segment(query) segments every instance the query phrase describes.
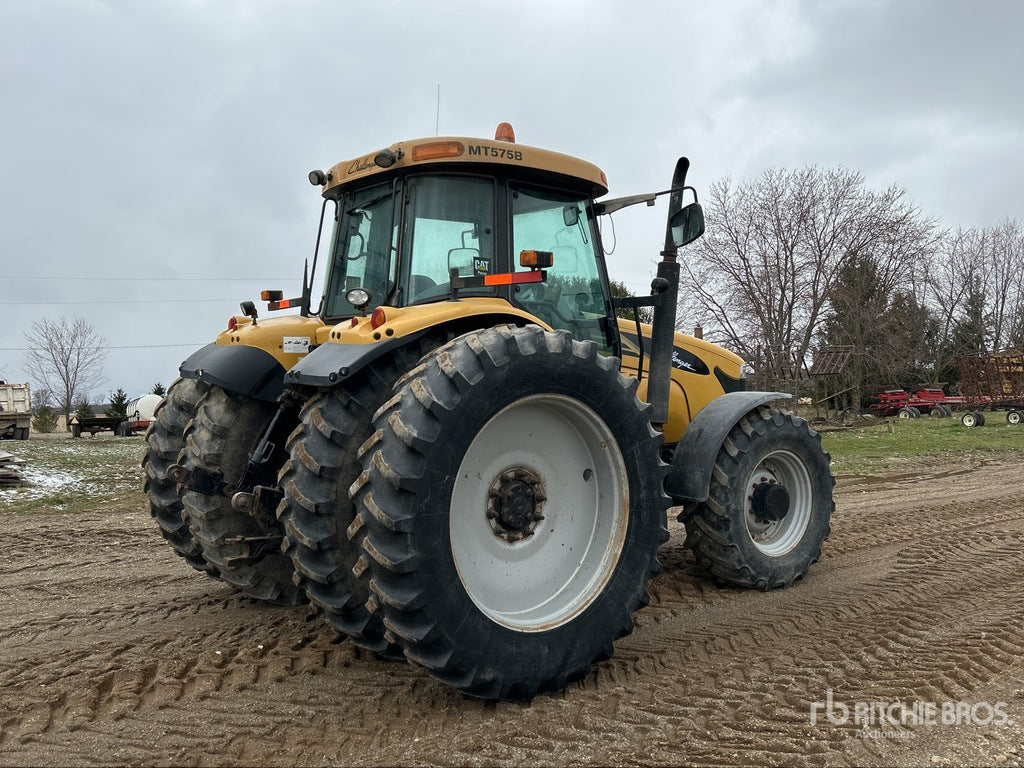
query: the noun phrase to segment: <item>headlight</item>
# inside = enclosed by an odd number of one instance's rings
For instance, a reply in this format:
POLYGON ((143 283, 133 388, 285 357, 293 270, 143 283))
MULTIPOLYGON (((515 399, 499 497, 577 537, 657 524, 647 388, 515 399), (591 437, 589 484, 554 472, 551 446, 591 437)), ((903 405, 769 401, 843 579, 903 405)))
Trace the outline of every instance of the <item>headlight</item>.
POLYGON ((361 311, 366 305, 370 303, 371 297, 370 293, 366 290, 362 288, 353 288, 348 291, 345 296, 348 302, 361 311))

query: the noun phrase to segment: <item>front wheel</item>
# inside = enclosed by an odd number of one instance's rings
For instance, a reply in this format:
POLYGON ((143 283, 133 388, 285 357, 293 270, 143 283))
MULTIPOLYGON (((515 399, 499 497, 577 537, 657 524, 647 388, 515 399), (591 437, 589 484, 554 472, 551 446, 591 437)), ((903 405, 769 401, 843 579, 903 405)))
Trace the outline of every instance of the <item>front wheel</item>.
POLYGON ((728 585, 766 590, 788 586, 805 575, 810 565, 819 559, 823 542, 827 539, 834 505, 832 495, 834 480, 829 467, 830 455, 822 449, 820 436, 800 417, 763 405, 744 416, 730 431, 717 455, 708 499, 686 518, 687 544, 694 552, 699 568, 716 580, 728 585))
POLYGON ((1016 410, 1009 410, 1006 415, 1006 422, 1011 425, 1015 425, 1020 424, 1022 419, 1022 415, 1020 411, 1016 410))
POLYGON ((530 699, 542 690, 557 690, 586 674, 593 663, 611 656, 613 640, 632 632, 632 612, 647 602, 646 584, 658 567, 655 550, 667 537, 660 437, 649 424, 649 409, 636 398, 637 381, 619 376, 615 359, 599 356, 594 343, 573 341, 568 333, 508 326, 466 334, 433 352, 396 387, 395 395, 375 418, 376 432, 364 448, 364 476, 352 487, 367 534, 362 546, 371 556, 373 598, 389 632, 409 659, 468 694, 485 698, 530 699))

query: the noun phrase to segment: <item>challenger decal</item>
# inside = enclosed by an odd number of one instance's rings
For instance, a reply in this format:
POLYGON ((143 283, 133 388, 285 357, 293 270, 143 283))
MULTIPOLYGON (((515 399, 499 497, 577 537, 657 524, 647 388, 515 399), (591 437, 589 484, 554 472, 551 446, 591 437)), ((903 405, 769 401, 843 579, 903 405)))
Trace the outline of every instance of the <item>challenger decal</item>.
MULTIPOLYGON (((673 350, 671 363, 674 368, 698 375, 708 375, 710 370, 703 360, 687 349, 676 346, 673 350)), ((639 350, 636 334, 621 333, 621 337, 624 344, 624 353, 628 352, 638 356, 639 350)), ((649 338, 644 336, 644 347, 645 359, 649 362, 650 356, 651 342, 649 338)))

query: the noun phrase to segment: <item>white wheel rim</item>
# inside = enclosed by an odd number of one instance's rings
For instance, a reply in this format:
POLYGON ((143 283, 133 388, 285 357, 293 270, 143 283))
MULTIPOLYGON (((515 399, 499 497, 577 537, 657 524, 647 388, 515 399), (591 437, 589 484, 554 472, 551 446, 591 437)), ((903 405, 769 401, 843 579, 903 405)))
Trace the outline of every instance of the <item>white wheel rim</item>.
POLYGON ((756 548, 768 556, 779 557, 793 550, 803 538, 811 520, 813 503, 813 489, 810 474, 801 459, 790 451, 780 450, 766 455, 749 478, 744 499, 747 532, 756 548), (779 483, 785 488, 789 496, 789 512, 779 521, 762 520, 754 513, 750 501, 756 487, 763 483, 779 483))
POLYGON ((519 631, 540 632, 565 624, 585 609, 602 592, 617 563, 623 549, 629 514, 628 484, 625 463, 612 433, 597 413, 573 398, 552 393, 522 398, 499 412, 480 430, 465 454, 454 482, 450 512, 450 543, 455 565, 464 588, 477 607, 494 622, 519 631), (538 507, 544 519, 536 521, 529 537, 512 542, 495 533, 496 524, 487 518, 490 490, 497 479, 510 470, 522 470, 541 481, 546 498, 538 507))

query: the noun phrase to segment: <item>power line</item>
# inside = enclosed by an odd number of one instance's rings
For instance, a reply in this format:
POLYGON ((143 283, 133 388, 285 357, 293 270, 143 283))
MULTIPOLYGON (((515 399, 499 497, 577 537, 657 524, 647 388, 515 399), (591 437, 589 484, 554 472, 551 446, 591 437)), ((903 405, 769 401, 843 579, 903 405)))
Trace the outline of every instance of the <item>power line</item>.
MULTIPOLYGON (((156 344, 134 345, 104 345, 104 349, 138 349, 161 348, 178 348, 182 347, 197 348, 201 347, 208 343, 208 341, 194 344, 156 344)), ((0 351, 11 352, 29 352, 30 348, 0 348, 0 351)))
POLYGON ((199 276, 188 278, 156 276, 152 277, 119 277, 83 276, 39 276, 17 275, 5 275, 3 279, 40 280, 95 281, 128 281, 151 282, 156 283, 165 282, 269 282, 296 279, 294 275, 286 278, 278 277, 265 278, 261 277, 213 277, 199 276))
POLYGON ((127 304, 165 304, 169 303, 176 304, 215 303, 236 302, 238 297, 215 299, 194 299, 185 297, 176 299, 128 300, 99 300, 77 301, 49 301, 29 302, 0 300, 0 304, 7 306, 15 305, 28 306, 75 305, 104 305, 127 304))

